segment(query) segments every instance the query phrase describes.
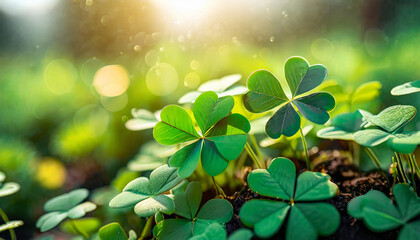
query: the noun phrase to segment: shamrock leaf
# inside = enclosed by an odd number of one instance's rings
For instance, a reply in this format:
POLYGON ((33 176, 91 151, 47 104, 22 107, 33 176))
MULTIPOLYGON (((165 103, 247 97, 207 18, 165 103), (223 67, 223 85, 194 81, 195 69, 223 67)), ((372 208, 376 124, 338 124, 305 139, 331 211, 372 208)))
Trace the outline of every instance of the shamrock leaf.
POLYGON ((162 145, 154 141, 150 141, 142 145, 142 146, 139 152, 128 164, 128 169, 132 171, 136 171, 140 172, 149 171, 156 169, 156 168, 166 164, 168 159, 172 154, 176 152, 176 147, 170 146, 162 145))
POLYGON ((0 197, 2 197, 14 194, 15 193, 20 190, 20 185, 16 183, 13 182, 3 183, 6 178, 6 175, 2 172, 0 170, 0 197))
POLYGON ((240 114, 229 114, 233 107, 234 103, 233 98, 229 96, 218 98, 217 94, 213 92, 205 92, 198 97, 193 106, 193 114, 201 131, 200 134, 195 130, 192 120, 187 111, 180 107, 173 105, 165 107, 161 113, 162 121, 156 125, 153 132, 155 140, 162 144, 169 145, 183 143, 193 140, 195 141, 184 147, 175 153, 169 160, 169 166, 180 168, 178 173, 180 177, 185 178, 189 177, 195 170, 197 165, 200 160, 204 169, 209 175, 214 176, 218 175, 226 169, 228 162, 237 158, 243 150, 247 139, 246 134, 251 129, 248 120, 240 114))
POLYGON ((393 191, 395 197, 396 207, 386 195, 379 191, 375 190, 371 190, 366 194, 352 199, 348 205, 347 210, 351 216, 357 219, 363 220, 366 226, 371 230, 377 232, 382 232, 391 230, 402 227, 397 238, 400 240, 411 240, 418 239, 420 232, 420 220, 415 220, 420 214, 420 200, 407 184, 398 184, 394 186, 393 191))
POLYGON ((202 196, 202 190, 201 185, 197 182, 191 182, 187 187, 186 192, 178 192, 175 196, 175 204, 176 208, 174 213, 180 217, 175 219, 168 219, 158 222, 155 226, 153 232, 155 237, 160 240, 173 239, 188 239, 194 236, 201 235, 207 235, 208 228, 212 223, 220 224, 227 223, 233 217, 233 207, 227 200, 221 199, 213 199, 208 201, 200 208, 202 196))
POLYGON ((408 105, 395 105, 384 110, 377 115, 374 115, 366 111, 360 110, 360 112, 363 116, 370 124, 379 127, 376 129, 368 129, 357 131, 354 135, 354 140, 360 144, 367 147, 373 147, 386 142, 393 151, 403 153, 410 153, 414 151, 418 144, 420 144, 420 131, 402 132, 403 126, 413 119, 416 113, 416 108, 408 105))
POLYGON ((354 133, 361 129, 363 124, 363 117, 358 110, 353 113, 345 113, 337 116, 331 119, 331 126, 323 129, 317 132, 317 136, 321 138, 329 139, 354 140, 354 133))
POLYGON ((47 201, 44 206, 44 210, 48 212, 39 218, 36 224, 37 228, 40 228, 41 232, 47 231, 55 227, 66 218, 75 219, 81 218, 86 215, 86 213, 90 212, 96 209, 96 205, 92 202, 88 202, 80 203, 86 199, 89 194, 88 190, 81 188, 62 195, 58 196, 47 201))
POLYGON ((409 82, 395 87, 391 90, 391 94, 395 96, 405 95, 417 92, 420 92, 420 80, 416 80, 418 81, 409 82))
POLYGON ((248 183, 252 191, 264 196, 271 197, 287 201, 289 202, 256 199, 246 202, 240 211, 240 216, 243 223, 249 227, 253 227, 257 236, 263 238, 268 238, 274 235, 280 228, 288 216, 286 231, 286 239, 316 239, 318 235, 323 236, 327 236, 333 234, 338 228, 340 219, 338 211, 331 205, 326 203, 312 202, 329 199, 333 197, 337 194, 338 188, 335 184, 331 182, 328 175, 321 173, 307 171, 299 175, 296 182, 296 170, 294 164, 289 160, 285 158, 277 158, 272 161, 267 170, 260 169, 254 170, 248 175, 248 183), (301 230, 296 231, 297 227, 301 230))
POLYGON ((174 212, 175 208, 173 200, 169 195, 162 194, 179 184, 182 180, 177 173, 177 169, 164 165, 154 170, 150 175, 150 180, 145 177, 140 177, 128 183, 121 193, 116 196, 110 201, 109 206, 113 208, 120 208, 129 207, 135 205, 134 210, 137 215, 141 217, 148 217, 160 212, 167 214, 170 214, 174 212))
POLYGON ((153 128, 160 120, 159 113, 160 115, 160 111, 153 113, 145 109, 132 109, 132 111, 131 112, 134 118, 129 120, 125 123, 126 128, 133 131, 137 131, 149 129, 153 128))
POLYGON ((286 80, 292 93, 292 97, 290 100, 284 92, 277 78, 271 73, 266 70, 259 70, 251 74, 247 82, 249 92, 244 95, 244 102, 245 106, 249 111, 257 113, 265 112, 278 106, 282 106, 273 115, 266 124, 266 132, 269 137, 276 139, 283 135, 290 137, 294 135, 299 129, 301 124, 301 120, 299 115, 295 108, 308 120, 318 124, 325 124, 329 119, 328 111, 331 111, 335 105, 335 99, 330 93, 324 92, 319 92, 301 96, 303 94, 314 89, 324 81, 327 75, 327 69, 321 65, 315 65, 309 66, 308 62, 304 59, 299 57, 292 57, 287 60, 285 64, 285 74, 286 80))
POLYGON ((191 240, 211 240, 215 239, 222 240, 226 240, 227 236, 227 233, 225 229, 219 223, 215 222, 206 227, 203 233, 195 235, 192 237, 188 239, 191 240))
POLYGON ((0 226, 0 233, 4 231, 5 231, 19 227, 23 225, 24 224, 23 221, 17 220, 12 220, 14 221, 9 221, 1 225, 0 226))
POLYGON ((211 80, 204 83, 200 85, 197 91, 193 91, 186 94, 179 99, 178 103, 181 104, 189 103, 193 103, 196 99, 199 96, 203 93, 208 91, 212 91, 216 93, 218 97, 231 96, 240 95, 246 93, 247 89, 243 86, 234 86, 234 84, 241 80, 242 76, 239 74, 231 74, 233 75, 228 75, 220 79, 211 80))
POLYGON ((136 240, 137 236, 134 231, 130 231, 129 237, 119 223, 115 222, 106 225, 100 228, 98 232, 98 235, 101 240, 136 240))

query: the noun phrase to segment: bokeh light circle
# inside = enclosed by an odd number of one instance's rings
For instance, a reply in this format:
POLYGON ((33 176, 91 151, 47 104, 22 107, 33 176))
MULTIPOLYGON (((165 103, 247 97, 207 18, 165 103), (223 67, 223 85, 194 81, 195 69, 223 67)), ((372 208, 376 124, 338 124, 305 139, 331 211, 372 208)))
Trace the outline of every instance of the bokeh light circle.
POLYGON ((108 97, 113 97, 118 96, 124 93, 128 89, 130 82, 129 76, 125 68, 119 65, 110 65, 103 67, 96 72, 94 79, 93 84, 96 90, 100 95, 108 97))
POLYGON ((311 51, 313 55, 316 59, 325 61, 330 59, 333 57, 334 51, 334 45, 327 39, 323 38, 319 38, 315 40, 314 40, 311 45, 311 51))
POLYGON ((54 60, 49 63, 46 67, 44 71, 44 80, 46 85, 49 90, 55 94, 59 95, 71 92, 78 77, 77 71, 72 63, 64 59, 57 59, 59 60, 54 60))
POLYGON ((149 69, 146 76, 146 84, 149 91, 155 95, 160 96, 165 96, 170 94, 175 91, 178 85, 179 77, 178 79, 178 74, 175 68, 171 65, 167 63, 160 63, 155 66, 149 69))
POLYGON ((191 72, 187 74, 184 79, 184 85, 189 88, 194 89, 195 89, 199 86, 200 82, 200 77, 197 73, 193 72, 191 72))

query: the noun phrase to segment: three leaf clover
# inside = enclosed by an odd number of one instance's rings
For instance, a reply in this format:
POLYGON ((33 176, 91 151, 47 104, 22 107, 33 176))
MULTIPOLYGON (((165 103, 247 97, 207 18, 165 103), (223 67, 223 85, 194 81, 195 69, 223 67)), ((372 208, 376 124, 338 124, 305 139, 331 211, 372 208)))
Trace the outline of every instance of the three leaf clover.
POLYGON ((373 147, 385 142, 396 152, 405 153, 412 153, 420 142, 420 131, 403 132, 402 130, 405 125, 413 119, 417 111, 415 107, 408 105, 395 105, 387 108, 378 114, 374 115, 361 109, 360 112, 369 123, 370 124, 379 128, 361 130, 355 133, 354 140, 360 144, 367 147, 373 147))
POLYGON ((184 147, 175 153, 169 160, 170 166, 179 168, 178 175, 183 178, 188 178, 194 171, 200 159, 204 169, 210 176, 216 176, 225 170, 228 165, 228 161, 236 159, 242 152, 247 140, 246 134, 250 129, 250 125, 247 119, 239 114, 230 114, 235 102, 231 96, 226 96, 219 99, 216 93, 210 91, 202 94, 197 98, 193 106, 193 114, 201 132, 200 134, 196 131, 191 118, 186 110, 176 105, 170 105, 164 108, 161 113, 161 120, 154 128, 153 135, 156 141, 165 145, 173 145, 192 141, 194 142, 184 147))
POLYGON ((330 93, 324 92, 320 92, 304 95, 304 94, 318 86, 324 81, 327 75, 327 69, 322 65, 314 65, 310 66, 306 60, 300 57, 292 57, 287 60, 284 67, 286 80, 292 93, 292 98, 289 99, 284 92, 278 80, 273 74, 266 70, 259 70, 251 74, 248 79, 247 84, 249 91, 244 97, 244 102, 245 106, 249 111, 257 113, 265 112, 278 106, 282 105, 280 109, 276 111, 266 124, 266 132, 268 136, 275 139, 283 135, 290 137, 294 135, 299 130, 301 123, 300 117, 295 108, 307 119, 317 124, 323 124, 327 122, 331 116, 327 113, 335 107, 335 99, 330 93))
POLYGON ((160 240, 173 239, 188 239, 194 236, 203 234, 209 225, 215 223, 220 224, 227 223, 233 217, 233 207, 226 199, 213 199, 208 201, 200 208, 202 197, 202 190, 201 185, 197 182, 191 182, 186 188, 185 192, 178 192, 174 198, 176 208, 174 213, 182 218, 168 219, 158 222, 153 231, 155 237, 160 240))
POLYGON ((2 197, 10 195, 15 193, 20 190, 20 185, 16 183, 13 182, 3 183, 6 178, 6 175, 2 172, 0 170, 0 197, 2 197))
POLYGON ((47 231, 55 227, 66 218, 75 219, 81 218, 86 215, 86 213, 96 210, 96 206, 93 202, 88 202, 80 203, 86 199, 90 192, 86 189, 80 188, 82 189, 77 189, 65 194, 58 196, 47 201, 44 206, 44 211, 49 212, 40 217, 36 223, 36 227, 40 228, 41 232, 47 231))
POLYGON ((366 194, 352 199, 348 205, 347 210, 352 217, 363 220, 366 226, 371 230, 377 232, 383 232, 402 227, 398 235, 398 240, 416 240, 420 235, 420 220, 415 220, 420 214, 420 199, 410 188, 408 184, 396 184, 393 189, 395 200, 397 207, 392 203, 391 199, 387 198, 385 194, 376 190, 371 190, 366 194))
POLYGON ((364 121, 363 122, 363 117, 359 111, 359 110, 354 111, 356 112, 351 113, 347 113, 341 114, 331 119, 331 126, 323 129, 317 132, 317 136, 321 138, 329 139, 352 140, 354 139, 354 133, 362 129, 364 121))
POLYGON ((186 94, 179 99, 178 103, 181 104, 189 103, 193 103, 196 99, 199 96, 203 93, 208 91, 212 91, 216 93, 219 97, 230 96, 240 95, 246 93, 247 88, 243 86, 234 86, 234 84, 241 80, 242 76, 239 74, 231 74, 233 75, 228 75, 220 79, 216 79, 208 81, 200 85, 197 91, 193 91, 186 94))
POLYGON ((164 165, 154 170, 150 175, 150 180, 145 177, 140 177, 128 183, 121 193, 116 196, 110 201, 109 206, 113 208, 120 208, 129 207, 135 205, 134 212, 141 217, 148 217, 153 215, 158 212, 161 212, 167 214, 173 214, 175 207, 172 197, 164 194, 162 194, 179 184, 183 179, 178 176, 177 169, 164 165))
POLYGON ((416 80, 418 81, 409 82, 395 87, 391 90, 391 94, 395 96, 405 95, 417 92, 420 92, 420 80, 416 80))
POLYGON ((285 201, 264 200, 256 199, 246 202, 240 210, 240 217, 243 223, 249 227, 253 227, 257 236, 263 238, 268 238, 274 235, 280 228, 288 216, 286 231, 286 240, 299 239, 317 239, 317 235, 326 236, 333 234, 339 226, 340 222, 340 216, 335 207, 330 204, 319 202, 313 202, 329 199, 337 195, 338 187, 330 181, 330 176, 324 173, 305 171, 296 179, 296 170, 294 164, 289 159, 283 158, 277 158, 272 161, 267 170, 260 169, 254 170, 248 175, 248 183, 252 191, 264 196, 280 199, 285 201))
POLYGON ((137 234, 132 230, 130 230, 129 235, 128 237, 126 233, 119 223, 115 222, 106 225, 100 228, 98 232, 98 237, 99 235, 100 240, 136 240, 137 238, 137 234))

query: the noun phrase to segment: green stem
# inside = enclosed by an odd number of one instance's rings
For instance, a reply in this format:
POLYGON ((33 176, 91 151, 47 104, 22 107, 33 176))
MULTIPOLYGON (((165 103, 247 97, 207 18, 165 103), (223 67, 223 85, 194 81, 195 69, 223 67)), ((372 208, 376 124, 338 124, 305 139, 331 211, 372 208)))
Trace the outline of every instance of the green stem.
POLYGON ((416 161, 415 156, 411 153, 410 152, 409 157, 410 160, 413 164, 418 178, 420 178, 420 169, 416 161))
POLYGON ((305 155, 306 165, 308 171, 311 171, 310 165, 310 161, 308 151, 306 140, 301 127, 300 128, 299 130, 302 141, 303 146, 305 155))
POLYGON ((88 239, 89 237, 88 235, 79 229, 73 219, 70 219, 70 222, 73 228, 77 234, 83 236, 84 239, 88 239))
POLYGON ((371 159, 375 166, 380 170, 382 170, 381 167, 380 162, 375 153, 369 148, 362 146, 363 149, 371 159))
POLYGON ((149 217, 146 223, 138 240, 143 240, 149 236, 152 225, 153 225, 154 215, 153 215, 149 217))
POLYGON ((415 174, 415 170, 414 165, 410 158, 406 155, 403 156, 406 157, 407 162, 408 162, 410 167, 411 179, 414 190, 416 191, 417 187, 416 186, 415 174))
POLYGON ((263 160, 263 157, 259 148, 258 144, 254 135, 253 134, 249 134, 250 136, 251 141, 255 149, 257 155, 259 159, 263 160))
POLYGON ((245 146, 245 150, 246 150, 248 154, 260 170, 261 168, 262 170, 262 167, 258 159, 258 158, 252 149, 248 142, 247 142, 245 146))
MULTIPOLYGON (((0 215, 5 223, 8 223, 9 221, 9 220, 6 213, 0 208, 0 215)), ((10 228, 9 231, 11 238, 11 240, 15 240, 17 239, 16 236, 15 232, 13 228, 10 228)))
POLYGON ((403 163, 402 162, 401 158, 399 153, 395 152, 395 154, 397 162, 397 169, 399 169, 399 170, 404 182, 407 183, 409 183, 411 185, 405 172, 403 163))
POLYGON ((214 177, 213 176, 211 177, 214 185, 215 190, 217 195, 220 195, 224 198, 226 198, 226 195, 223 190, 216 182, 214 177))

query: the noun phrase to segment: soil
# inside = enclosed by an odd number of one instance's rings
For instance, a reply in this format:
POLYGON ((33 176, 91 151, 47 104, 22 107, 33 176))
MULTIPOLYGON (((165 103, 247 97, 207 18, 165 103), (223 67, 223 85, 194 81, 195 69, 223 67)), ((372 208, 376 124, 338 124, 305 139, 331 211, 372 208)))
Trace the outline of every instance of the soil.
MULTIPOLYGON (((314 171, 323 172, 330 175, 332 181, 338 186, 340 191, 338 195, 332 199, 327 201, 336 207, 341 216, 341 223, 339 228, 334 235, 326 237, 321 237, 318 239, 329 240, 352 240, 356 239, 371 240, 390 240, 397 239, 399 229, 381 233, 375 233, 366 228, 363 221, 355 219, 347 214, 347 206, 351 199, 364 194, 372 189, 380 191, 390 197, 390 189, 392 181, 392 177, 384 175, 386 174, 378 171, 364 172, 360 171, 355 165, 348 163, 346 158, 339 156, 333 156, 331 153, 331 159, 320 164, 315 167, 314 171), (389 183, 387 177, 391 180, 389 183)), ((233 218, 227 223, 226 227, 229 234, 239 228, 244 227, 239 218, 239 211, 245 202, 252 199, 265 198, 252 192, 246 184, 243 188, 227 199, 232 203, 234 210, 233 218)), ((285 233, 284 223, 282 227, 272 239, 284 239, 285 233)))

